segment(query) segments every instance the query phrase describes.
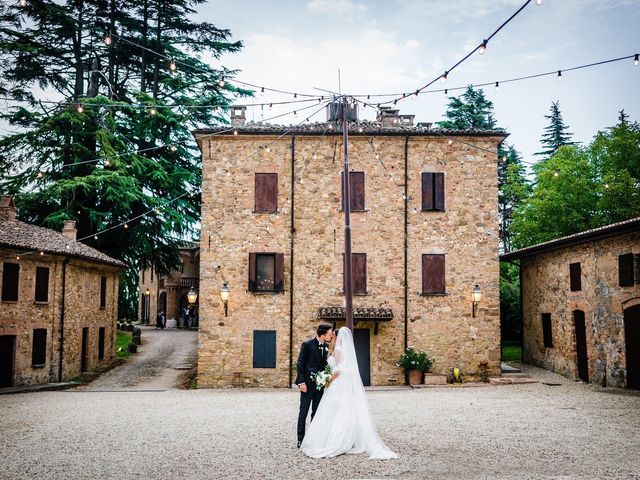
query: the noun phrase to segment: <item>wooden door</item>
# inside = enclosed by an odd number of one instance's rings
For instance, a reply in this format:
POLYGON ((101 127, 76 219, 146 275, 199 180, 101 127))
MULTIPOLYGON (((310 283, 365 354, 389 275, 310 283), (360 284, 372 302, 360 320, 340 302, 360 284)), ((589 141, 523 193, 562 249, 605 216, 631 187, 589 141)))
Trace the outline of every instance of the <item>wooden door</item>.
POLYGON ((15 341, 16 337, 12 335, 4 335, 0 337, 0 388, 13 386, 14 365, 15 353, 15 341))
POLYGON ((640 305, 637 305, 624 310, 625 339, 626 353, 626 367, 627 375, 626 382, 627 388, 640 389, 640 305))
POLYGON ((589 382, 587 347, 586 336, 585 315, 583 311, 577 310, 573 312, 574 320, 576 343, 577 364, 578 376, 582 381, 589 382))
POLYGON ((370 373, 370 329, 354 329, 354 343, 360 375, 364 386, 368 386, 371 384, 370 373))
POLYGON ((82 329, 82 337, 81 360, 81 372, 86 372, 88 368, 88 339, 89 329, 90 328, 86 327, 82 329))

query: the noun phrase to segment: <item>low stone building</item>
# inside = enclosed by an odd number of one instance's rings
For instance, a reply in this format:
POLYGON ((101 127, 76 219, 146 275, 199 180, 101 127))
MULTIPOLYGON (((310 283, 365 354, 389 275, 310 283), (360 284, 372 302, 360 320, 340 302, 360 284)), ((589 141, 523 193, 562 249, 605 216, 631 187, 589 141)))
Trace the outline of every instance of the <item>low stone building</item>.
MULTIPOLYGON (((497 146, 507 135, 498 131, 455 131, 430 129, 430 124, 413 125, 413 116, 398 114, 398 109, 381 109, 376 122, 354 122, 350 127, 349 155, 351 168, 355 330, 355 341, 363 382, 374 385, 404 384, 404 373, 395 365, 407 345, 425 350, 435 357, 434 372, 446 373, 459 366, 465 374, 474 375, 485 361, 492 376, 500 373, 497 146), (472 314, 471 292, 477 283, 484 294, 475 318, 472 314)), ((342 137, 339 125, 329 122, 288 127, 274 125, 244 124, 244 111, 236 108, 232 120, 237 129, 232 132, 226 127, 205 128, 194 133, 202 153, 203 167, 200 284, 201 315, 198 362, 198 385, 202 387, 251 386, 290 386, 300 343, 314 335, 318 322, 327 321, 344 326, 343 287, 342 137), (225 282, 231 292, 226 307, 221 300, 220 290, 225 282)))
POLYGON ((15 220, 16 210, 11 197, 1 196, 0 201, 0 254, 1 258, 0 293, 0 387, 40 384, 67 380, 83 372, 108 365, 115 357, 115 344, 119 273, 124 264, 76 240, 75 222, 65 222, 62 233, 15 220))
POLYGON ((184 242, 180 250, 180 269, 171 271, 168 275, 157 275, 152 267, 141 270, 139 276, 139 289, 140 293, 139 310, 139 317, 141 322, 155 324, 157 315, 160 312, 164 314, 166 320, 174 320, 177 326, 197 326, 198 316, 198 298, 194 304, 189 303, 187 296, 192 287, 197 294, 199 287, 199 276, 200 248, 199 244, 192 242, 184 242))
POLYGON ((504 261, 519 261, 522 290, 523 340, 525 362, 540 366, 569 377, 606 386, 640 388, 640 217, 507 253, 500 258, 504 261))

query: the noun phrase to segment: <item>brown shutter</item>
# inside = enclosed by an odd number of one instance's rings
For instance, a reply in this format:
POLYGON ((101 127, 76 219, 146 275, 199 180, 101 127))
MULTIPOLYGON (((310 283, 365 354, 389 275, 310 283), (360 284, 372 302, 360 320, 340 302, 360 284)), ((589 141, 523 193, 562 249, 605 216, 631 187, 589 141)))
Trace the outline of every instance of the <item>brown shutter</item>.
POLYGON ((634 267, 635 272, 635 276, 634 276, 636 284, 640 284, 640 254, 635 254, 634 258, 635 262, 634 261, 635 269, 634 267))
POLYGON ((365 183, 364 172, 351 172, 350 175, 351 199, 351 210, 365 210, 365 183))
POLYGON ((33 329, 32 356, 32 366, 44 366, 46 363, 46 345, 47 329, 33 329))
POLYGON ((423 289, 423 294, 445 294, 445 254, 423 254, 422 261, 423 289))
POLYGON ((101 276, 100 287, 100 308, 106 308, 106 301, 107 281, 107 277, 103 276, 101 276))
POLYGON ((48 302, 48 296, 49 274, 49 268, 43 267, 37 267, 36 270, 35 295, 35 302, 48 302))
POLYGON ((623 287, 630 286, 634 286, 634 256, 632 252, 628 254, 619 255, 619 286, 623 287))
POLYGON ((278 181, 278 175, 275 173, 255 173, 255 211, 265 213, 277 213, 278 181))
POLYGON ((572 263, 569 265, 570 271, 570 291, 581 291, 581 265, 578 261, 577 263, 572 263))
POLYGON ((280 253, 275 253, 275 269, 274 290, 280 292, 284 291, 284 254, 280 253))
POLYGON ((248 280, 248 289, 253 292, 257 291, 256 284, 256 253, 249 253, 249 257, 248 280))
POLYGON ((4 301, 18 301, 19 268, 20 270, 19 264, 8 263, 4 262, 3 267, 2 287, 1 298, 4 301))
POLYGON ((99 327, 98 346, 98 357, 99 361, 104 359, 105 345, 105 327, 99 327))
POLYGON ((444 173, 435 173, 434 176, 434 198, 434 209, 440 211, 444 211, 445 207, 445 194, 444 173))
POLYGON ((434 174, 430 172, 423 172, 422 175, 422 210, 425 211, 433 210, 434 206, 433 177, 434 174))
POLYGON ((366 275, 366 254, 362 253, 353 253, 352 256, 352 266, 353 288, 353 293, 358 293, 363 294, 367 292, 366 275))

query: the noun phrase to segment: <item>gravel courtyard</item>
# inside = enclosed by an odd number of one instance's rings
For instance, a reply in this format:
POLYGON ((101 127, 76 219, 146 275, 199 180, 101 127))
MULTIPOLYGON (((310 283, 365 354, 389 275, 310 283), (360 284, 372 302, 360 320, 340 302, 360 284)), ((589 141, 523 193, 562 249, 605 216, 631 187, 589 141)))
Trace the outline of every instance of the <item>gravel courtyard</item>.
POLYGON ((156 478, 160 479, 265 478, 435 478, 640 478, 640 396, 637 392, 601 389, 573 382, 550 373, 529 368, 534 378, 562 385, 537 384, 467 388, 444 387, 416 390, 393 390, 369 391, 368 396, 383 439, 400 455, 397 461, 371 461, 361 454, 322 460, 309 460, 295 448, 295 434, 298 394, 287 390, 190 390, 93 392, 78 390, 0 396, 0 478, 22 479, 156 478))

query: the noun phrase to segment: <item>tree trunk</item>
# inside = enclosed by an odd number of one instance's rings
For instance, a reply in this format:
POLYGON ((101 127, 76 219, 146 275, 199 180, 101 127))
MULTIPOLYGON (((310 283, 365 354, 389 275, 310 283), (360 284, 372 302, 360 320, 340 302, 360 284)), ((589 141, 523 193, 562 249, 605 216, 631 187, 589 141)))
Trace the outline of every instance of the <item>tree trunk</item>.
MULTIPOLYGON (((161 54, 161 46, 160 42, 161 38, 161 2, 158 1, 156 5, 157 5, 157 13, 156 36, 155 51, 161 54)), ((161 59, 160 56, 156 55, 155 65, 154 69, 153 88, 153 96, 154 100, 158 100, 157 99, 159 88, 159 72, 161 59)))
MULTIPOLYGON (((148 19, 149 13, 148 4, 148 0, 144 0, 143 11, 143 29, 142 33, 143 37, 143 46, 148 49, 148 19)), ((146 82, 146 78, 147 54, 146 50, 142 49, 141 52, 141 86, 140 88, 141 92, 146 92, 147 87, 146 82)))

